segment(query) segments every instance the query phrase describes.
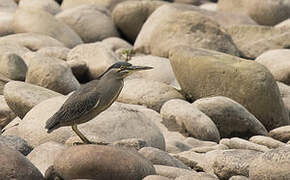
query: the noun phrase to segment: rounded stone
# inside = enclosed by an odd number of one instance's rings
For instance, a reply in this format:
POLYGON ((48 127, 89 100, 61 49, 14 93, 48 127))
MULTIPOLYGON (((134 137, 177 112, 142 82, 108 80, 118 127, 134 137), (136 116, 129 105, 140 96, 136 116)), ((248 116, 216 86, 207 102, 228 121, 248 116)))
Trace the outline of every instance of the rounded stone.
POLYGON ((251 114, 248 110, 238 103, 229 98, 221 96, 215 96, 217 97, 202 98, 195 101, 192 105, 208 116, 216 124, 220 134, 222 138, 225 137, 237 137, 248 138, 254 135, 267 135, 268 133, 264 126, 260 122, 255 116, 251 114))
POLYGON ((1 73, 7 77, 12 80, 20 80, 24 81, 26 76, 27 71, 27 67, 23 59, 19 56, 15 54, 5 54, 1 56, 0 61, 0 73, 1 73))
POLYGON ((193 100, 210 96, 225 96, 239 103, 255 116, 264 126, 268 130, 270 130, 283 125, 289 124, 289 120, 288 113, 283 102, 276 82, 272 74, 262 65, 256 62, 243 59, 230 55, 204 49, 195 49, 184 46, 180 46, 171 50, 170 60, 173 70, 180 85, 187 98, 193 100))
POLYGON ((82 41, 80 37, 69 27, 65 24, 61 22, 56 20, 52 15, 44 11, 40 10, 22 8, 18 8, 18 9, 14 15, 13 22, 13 28, 16 33, 21 33, 30 32, 42 34, 50 36, 56 39, 65 44, 66 47, 71 48, 77 45, 82 43, 82 41))
POLYGON ((61 12, 61 9, 59 5, 56 1, 52 0, 21 0, 18 5, 20 9, 21 8, 36 9, 37 9, 45 11, 53 15, 57 14, 57 13, 61 12))
POLYGON ((141 179, 146 176, 155 174, 155 170, 151 162, 146 159, 135 152, 107 146, 85 145, 80 146, 70 147, 58 155, 54 163, 54 167, 56 171, 59 175, 65 179, 95 179, 110 180, 114 179, 125 180, 132 180, 141 179))
POLYGON ((271 150, 260 155, 253 161, 252 162, 249 167, 249 178, 252 179, 258 180, 271 179, 276 179, 283 180, 290 179, 290 175, 289 171, 290 165, 290 146, 285 146, 272 150, 271 150))
POLYGON ((220 138, 220 135, 218 130, 216 126, 212 120, 207 116, 189 103, 185 101, 176 99, 172 99, 172 100, 166 102, 162 107, 160 111, 160 113, 163 119, 168 121, 172 121, 177 124, 181 127, 183 131, 187 132, 189 135, 202 140, 207 140, 212 141, 219 142, 220 138))
POLYGON ((95 6, 89 5, 79 6, 74 8, 65 10, 60 13, 56 15, 56 19, 63 22, 72 28, 81 38, 85 43, 100 41, 106 38, 111 37, 118 37, 119 34, 114 24, 109 11, 106 9, 95 6))
POLYGON ((184 97, 174 88, 164 83, 142 79, 129 79, 124 82, 124 86, 117 100, 117 101, 125 103, 143 105, 149 108, 159 112, 161 108, 162 105, 167 101, 171 99, 184 99, 184 97))
POLYGON ((18 151, 25 156, 29 154, 33 149, 25 140, 19 137, 15 136, 7 135, 9 136, 1 136, 0 134, 0 144, 1 144, 10 148, 18 151))
POLYGON ((4 97, 9 107, 15 114, 21 118, 23 118, 27 112, 31 110, 34 106, 41 102, 45 100, 56 96, 62 95, 58 93, 42 87, 18 81, 12 81, 8 83, 7 83, 4 88, 4 97))
POLYGON ((0 144, 0 170, 1 168, 0 175, 0 179, 13 179, 30 180, 32 179, 43 180, 43 176, 42 175, 36 167, 24 156, 19 152, 8 147, 6 145, 0 144))

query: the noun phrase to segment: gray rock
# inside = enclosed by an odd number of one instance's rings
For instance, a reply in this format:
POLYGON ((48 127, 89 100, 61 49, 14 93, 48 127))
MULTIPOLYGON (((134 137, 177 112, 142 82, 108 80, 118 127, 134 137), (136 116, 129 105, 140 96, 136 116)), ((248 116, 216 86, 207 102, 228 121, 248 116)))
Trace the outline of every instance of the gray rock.
POLYGON ((100 41, 108 37, 118 37, 119 34, 114 24, 109 11, 106 9, 91 5, 84 5, 74 8, 65 10, 60 13, 56 15, 56 19, 63 22, 72 28, 82 39, 86 43, 100 41))
POLYGON ((222 141, 220 143, 225 145, 229 147, 231 149, 241 149, 252 150, 261 152, 265 152, 269 150, 269 148, 267 148, 267 146, 256 144, 252 142, 239 138, 230 138, 228 142, 222 141))
POLYGON ((193 170, 188 170, 181 168, 167 166, 161 165, 154 165, 155 171, 156 169, 156 174, 162 176, 164 176, 168 178, 174 179, 180 176, 195 174, 197 174, 197 172, 193 170))
POLYGON ((282 126, 278 128, 274 129, 269 132, 269 136, 279 141, 283 142, 287 143, 286 142, 290 140, 290 127, 289 125, 287 126, 282 126))
POLYGON ((179 83, 187 98, 193 100, 210 96, 225 96, 239 103, 243 106, 250 112, 269 130, 289 123, 288 113, 287 112, 282 101, 278 87, 271 73, 263 66, 258 63, 239 58, 229 55, 213 51, 202 49, 197 49, 189 48, 185 46, 181 46, 171 50, 170 61, 174 72, 179 83))
POLYGON ((119 49, 133 49, 133 46, 131 44, 124 40, 120 38, 116 37, 110 37, 108 38, 107 38, 103 40, 102 41, 103 45, 104 44, 112 50, 115 51, 119 49))
POLYGON ((228 180, 249 180, 249 178, 244 176, 233 176, 228 180))
POLYGON ((25 8, 29 9, 42 10, 47 12, 53 15, 57 14, 57 13, 61 12, 61 9, 59 5, 56 1, 52 0, 21 0, 19 3, 19 8, 25 8))
POLYGON ((267 136, 254 136, 250 138, 249 141, 254 143, 266 146, 269 148, 274 149, 276 148, 285 146, 286 144, 267 136))
MULTIPOLYGON (((98 137, 102 139, 106 142, 112 142, 124 139, 133 138, 140 138, 146 141, 147 145, 164 150, 165 146, 164 138, 158 127, 154 123, 139 106, 123 104, 121 103, 114 103, 111 107, 92 120, 79 126, 80 131, 86 132, 85 135, 90 135, 98 137)), ((39 145, 48 141, 53 141, 63 143, 71 137, 74 133, 71 129, 71 127, 63 127, 49 134, 48 134, 44 128, 46 120, 54 114, 59 109, 66 99, 67 98, 63 96, 53 98, 49 99, 37 105, 32 109, 29 112, 16 128, 14 127, 4 132, 4 134, 15 134, 25 139, 34 147, 39 145), (42 118, 38 118, 41 113, 42 118)))
POLYGON ((187 138, 183 141, 187 144, 188 144, 194 148, 197 147, 203 147, 216 146, 217 144, 216 142, 208 141, 203 141, 195 138, 189 137, 187 138))
POLYGON ((121 2, 126 0, 123 0, 92 0, 88 1, 78 0, 63 0, 62 5, 61 3, 61 8, 63 9, 67 9, 72 8, 86 4, 87 5, 96 5, 96 6, 108 8, 108 9, 113 10, 116 5, 121 2))
POLYGON ((0 75, 0 95, 3 95, 3 92, 5 84, 11 81, 10 79, 1 74, 0 75))
POLYGON ((132 57, 129 63, 136 65, 145 66, 149 66, 153 67, 153 69, 149 71, 140 71, 135 73, 128 77, 130 79, 137 78, 141 78, 160 82, 165 83, 169 85, 176 81, 177 81, 171 67, 169 59, 155 56, 147 55, 149 56, 142 56, 132 57))
POLYGON ((193 5, 198 6, 201 4, 201 0, 174 0, 174 3, 180 3, 189 4, 193 5))
POLYGON ((290 178, 289 170, 290 166, 290 147, 288 146, 284 146, 264 153, 260 155, 253 161, 251 163, 249 167, 249 178, 257 180, 272 179, 286 180, 290 178))
POLYGON ((219 179, 214 176, 206 173, 197 173, 199 174, 189 175, 181 176, 175 179, 176 180, 194 180, 192 179, 201 180, 217 180, 219 179))
POLYGON ((254 135, 267 135, 268 133, 264 126, 260 122, 260 121, 245 108, 241 105, 233 100, 229 98, 221 96, 215 96, 217 97, 202 98, 195 101, 192 105, 204 113, 216 124, 219 131, 221 137, 239 137, 248 138, 254 135))
POLYGON ((126 81, 125 80, 123 89, 120 94, 117 100, 119 102, 142 105, 159 112, 161 108, 162 105, 167 101, 171 99, 184 99, 184 98, 177 90, 170 86, 164 83, 142 79, 131 79, 126 81))
POLYGON ((25 156, 29 154, 33 149, 25 140, 19 137, 15 136, 1 136, 0 134, 0 145, 6 146, 10 148, 18 151, 25 156))
POLYGON ((45 56, 53 57, 64 60, 66 61, 67 57, 67 55, 69 52, 71 50, 65 47, 44 47, 40 49, 36 52, 39 53, 45 56))
POLYGON ((147 20, 144 24, 135 42, 134 47, 134 51, 158 56, 167 57, 169 56, 169 50, 177 46, 182 46, 182 45, 194 48, 205 48, 209 49, 223 52, 234 55, 239 55, 239 52, 233 42, 231 38, 225 31, 220 28, 219 24, 202 14, 194 11, 190 11, 190 7, 184 6, 163 5, 155 11, 147 20), (185 37, 184 34, 188 34, 185 37))
POLYGON ((139 1, 129 1, 121 3, 118 4, 114 9, 112 13, 113 18, 114 22, 116 25, 124 35, 130 42, 134 42, 140 31, 144 23, 147 19, 156 9, 162 5, 167 4, 167 2, 159 1, 151 1, 141 0, 139 1))
POLYGON ((219 145, 211 146, 204 146, 192 148, 191 151, 193 151, 199 153, 205 153, 210 151, 219 150, 225 150, 229 149, 228 146, 227 146, 223 144, 217 144, 219 145))
POLYGON ((170 180, 172 179, 163 176, 155 175, 151 175, 147 176, 141 180, 170 180))
POLYGON ((257 22, 258 24, 271 26, 276 24, 286 19, 290 16, 289 11, 290 7, 290 3, 288 1, 282 0, 270 0, 266 2, 265 1, 257 0, 238 0, 234 1, 228 0, 222 0, 218 2, 218 10, 220 11, 227 12, 242 13, 247 14, 257 22))
POLYGON ((67 94, 75 90, 80 87, 79 83, 72 73, 71 69, 67 63, 59 59, 51 57, 38 55, 39 54, 35 54, 35 56, 31 56, 23 59, 29 62, 29 66, 25 82, 33 84, 50 89, 57 92, 64 94, 67 94))
POLYGON ((54 162, 59 154, 67 148, 62 144, 51 141, 49 142, 47 142, 36 147, 31 152, 27 157, 30 162, 36 166, 43 175, 44 175, 49 166, 53 165, 54 162))
POLYGON ((151 162, 147 160, 136 152, 132 151, 127 151, 117 148, 107 146, 85 145, 68 148, 57 156, 54 162, 54 167, 57 172, 65 179, 80 179, 84 178, 95 179, 109 180, 113 179, 126 180, 141 179, 146 176, 155 174, 154 168, 151 162))
POLYGON ((286 109, 288 110, 289 115, 290 117, 290 87, 287 85, 280 82, 277 82, 282 98, 283 101, 286 109))
POLYGON ((147 145, 146 141, 142 140, 143 139, 130 138, 129 139, 125 139, 113 142, 112 145, 116 147, 127 148, 137 150, 137 151, 141 149, 142 148, 147 147, 147 145))
POLYGON ((210 11, 217 11, 217 7, 218 8, 216 3, 205 3, 201 5, 200 4, 199 8, 210 11))
POLYGON ((30 180, 32 179, 43 180, 43 176, 42 175, 36 167, 24 156, 19 152, 16 150, 12 149, 5 145, 0 144, 0 152, 1 150, 0 157, 0 170, 1 168, 0 175, 0 179, 15 179, 30 180))
POLYGON ((199 153, 197 153, 193 151, 189 150, 190 151, 185 151, 177 154, 173 154, 173 156, 181 161, 189 167, 193 168, 192 169, 200 171, 201 169, 203 172, 204 168, 202 166, 207 163, 203 163, 206 161, 205 156, 205 154, 199 153))
POLYGON ((163 151, 156 148, 150 147, 145 147, 141 149, 138 152, 155 165, 162 165, 176 167, 186 169, 191 169, 188 167, 183 163, 177 159, 171 156, 166 152, 163 151))
POLYGON ((4 92, 4 97, 9 107, 15 114, 21 118, 23 118, 26 114, 29 111, 36 105, 45 100, 54 97, 62 95, 58 93, 42 87, 22 82, 16 81, 11 81, 5 85, 4 92))
POLYGON ((21 57, 15 54, 5 54, 1 56, 0 61, 0 73, 12 80, 25 80, 26 75, 27 71, 27 67, 25 63, 21 57))
POLYGON ((2 42, 1 44, 2 38, 9 37, 7 36, 3 37, 1 37, 0 40, 0 56, 2 56, 6 54, 16 54, 22 57, 27 53, 30 52, 29 49, 26 48, 20 45, 16 44, 4 44, 6 43, 2 44, 2 42))
POLYGON ((13 34, 14 32, 12 27, 13 13, 7 12, 0 12, 0 37, 3 36, 10 35, 8 34, 13 34))
POLYGON ((69 27, 65 24, 61 22, 56 20, 52 15, 42 10, 38 10, 22 8, 18 8, 18 9, 15 14, 13 20, 13 28, 16 33, 21 33, 30 32, 42 34, 50 36, 56 39, 65 44, 66 47, 71 48, 77 45, 82 43, 82 41, 80 37, 69 27))
POLYGON ((220 152, 218 156, 214 159, 213 168, 216 175, 221 179, 228 179, 232 176, 237 175, 242 175, 248 177, 249 175, 249 164, 254 161, 255 157, 263 153, 261 153, 251 150, 225 150, 220 152))
POLYGON ((0 128, 3 128, 13 120, 16 116, 14 112, 10 109, 5 100, 4 96, 1 95, 0 98, 0 128))
POLYGON ((226 27, 225 30, 229 33, 237 47, 238 47, 241 53, 241 57, 244 57, 248 59, 254 59, 256 58, 263 53, 270 50, 277 49, 281 49, 289 47, 289 43, 290 35, 289 31, 286 30, 282 28, 275 28, 266 26, 250 25, 231 25, 233 26, 226 27))
POLYGON ((279 81, 284 83, 288 85, 290 85, 290 72, 289 70, 290 66, 290 62, 288 58, 286 58, 290 56, 290 50, 284 49, 279 49, 275 50, 271 50, 264 53, 259 56, 255 59, 255 61, 267 67, 273 75, 276 81, 279 81))
POLYGON ((64 44, 57 40, 47 35, 40 34, 36 33, 16 33, 18 34, 14 34, 6 36, 0 38, 0 44, 2 44, 6 46, 14 46, 19 47, 19 51, 21 52, 14 51, 10 52, 9 50, 10 53, 15 53, 20 56, 23 57, 23 55, 27 52, 29 52, 29 50, 36 51, 42 48, 51 47, 63 48, 64 46, 64 44))
POLYGON ((97 42, 98 43, 84 44, 80 45, 74 48, 69 52, 67 57, 67 61, 76 60, 80 60, 86 62, 89 69, 89 70, 88 74, 91 79, 95 79, 96 78, 108 68, 109 66, 118 61, 118 58, 114 52, 103 44, 99 42, 97 42))
POLYGON ((220 138, 219 132, 217 128, 211 119, 203 113, 186 101, 175 99, 168 101, 161 107, 160 113, 163 119, 168 121, 172 121, 178 124, 183 130, 183 131, 188 132, 189 135, 202 140, 207 140, 212 141, 219 142, 220 138))

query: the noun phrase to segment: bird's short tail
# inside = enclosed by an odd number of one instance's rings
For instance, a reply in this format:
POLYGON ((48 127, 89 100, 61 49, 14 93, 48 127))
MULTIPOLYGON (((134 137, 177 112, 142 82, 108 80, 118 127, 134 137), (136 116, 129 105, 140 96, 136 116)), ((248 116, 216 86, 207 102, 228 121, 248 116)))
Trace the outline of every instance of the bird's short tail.
POLYGON ((45 127, 46 130, 47 128, 47 133, 50 133, 54 130, 58 128, 59 128, 59 122, 55 121, 55 118, 54 120, 53 116, 47 120, 45 127))

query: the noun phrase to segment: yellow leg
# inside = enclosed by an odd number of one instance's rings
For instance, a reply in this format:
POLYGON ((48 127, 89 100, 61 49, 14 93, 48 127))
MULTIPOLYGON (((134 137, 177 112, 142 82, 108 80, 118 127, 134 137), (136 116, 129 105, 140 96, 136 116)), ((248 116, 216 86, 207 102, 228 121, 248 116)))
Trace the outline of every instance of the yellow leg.
POLYGON ((85 144, 92 144, 78 129, 76 124, 72 126, 73 131, 75 132, 84 143, 85 144))

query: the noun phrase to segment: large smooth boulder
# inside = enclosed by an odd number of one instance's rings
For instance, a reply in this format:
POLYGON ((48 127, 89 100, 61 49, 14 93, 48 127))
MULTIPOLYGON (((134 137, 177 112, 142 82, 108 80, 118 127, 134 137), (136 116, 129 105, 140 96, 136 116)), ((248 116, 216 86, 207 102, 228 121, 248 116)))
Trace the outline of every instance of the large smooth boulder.
POLYGON ((84 5, 82 6, 65 10, 55 16, 57 20, 64 22, 66 24, 72 28, 82 39, 85 43, 100 41, 106 38, 111 37, 118 37, 119 35, 117 30, 114 24, 109 11, 106 9, 97 7, 97 6, 88 5, 84 5))
MULTIPOLYGON (((6 54, 16 54, 22 57, 27 53, 31 51, 27 48, 23 46, 16 44, 1 44, 1 40, 2 38, 0 38, 0 56, 2 56, 6 54)), ((5 36, 4 38, 7 37, 9 36, 5 36)))
POLYGON ((289 46, 290 32, 282 28, 275 28, 266 26, 252 25, 233 25, 225 28, 226 32, 228 32, 232 38, 237 47, 240 51, 241 55, 241 57, 244 57, 248 59, 254 59, 256 58, 263 53, 269 50, 278 49, 288 48, 289 46))
POLYGON ((222 52, 234 55, 239 55, 239 52, 229 35, 213 20, 195 11, 191 11, 189 6, 183 6, 163 5, 151 14, 151 15, 144 24, 135 42, 134 47, 135 51, 164 57, 168 57, 170 49, 176 46, 186 46, 198 48, 205 48, 222 52))
POLYGON ((109 48, 104 44, 103 44, 99 42, 95 43, 92 43, 79 45, 74 48, 69 52, 67 57, 67 61, 78 60, 85 61, 89 69, 88 74, 91 79, 95 79, 102 73, 111 65, 113 64, 119 60, 115 53, 109 48))
POLYGON ((37 53, 38 53, 44 56, 54 57, 66 61, 67 57, 68 52, 69 54, 70 49, 65 47, 58 47, 52 46, 54 47, 44 47, 38 50, 37 53))
POLYGON ((0 135, 0 144, 6 146, 10 148, 18 151, 25 156, 27 155, 31 152, 33 148, 23 139, 19 137, 15 136, 6 136, 0 135))
POLYGON ((184 129, 182 130, 188 133, 189 135, 199 139, 204 140, 219 142, 220 138, 220 135, 218 130, 216 126, 212 120, 207 116, 189 103, 185 101, 181 100, 173 99, 174 100, 167 101, 162 107, 160 113, 163 119, 169 121, 174 121, 170 123, 175 123, 179 125, 179 126, 184 129))
MULTIPOLYGON (((140 138, 146 141, 147 145, 150 146, 165 150, 165 146, 164 137, 155 123, 153 118, 149 118, 151 113, 144 107, 119 103, 114 103, 111 107, 90 121, 78 126, 81 131, 86 135, 98 137, 106 142, 112 142, 124 139, 133 138, 140 138)), ((17 135, 25 139, 34 147, 49 141, 53 141, 63 143, 75 134, 72 130, 70 126, 60 128, 49 134, 46 131, 44 127, 47 120, 49 118, 59 109, 64 102, 66 98, 65 96, 60 96, 58 97, 52 98, 42 102, 29 111, 18 126, 9 129, 4 132, 4 135, 17 135)))
POLYGON ((12 80, 20 80, 24 81, 26 76, 27 71, 27 67, 23 59, 19 56, 15 54, 7 54, 9 53, 2 55, 0 58, 0 73, 12 80))
POLYGON ((244 149, 257 151, 261 152, 265 152, 269 150, 269 148, 267 146, 254 143, 247 140, 235 137, 234 138, 228 139, 227 138, 221 139, 220 144, 223 144, 227 146, 231 149, 244 149))
POLYGON ((44 87, 49 89, 63 94, 67 94, 75 90, 81 86, 73 74, 68 64, 62 60, 55 58, 46 56, 42 56, 38 54, 36 54, 29 57, 24 58, 27 63, 29 68, 28 69, 26 76, 25 82, 44 87))
POLYGON ((249 168, 249 178, 257 180, 272 179, 286 180, 290 178, 289 167, 290 169, 290 147, 288 146, 283 146, 285 147, 278 148, 264 153, 260 155, 251 162, 249 168))
POLYGON ((156 174, 155 170, 152 163, 136 152, 117 148, 108 146, 84 145, 80 146, 71 147, 59 154, 54 162, 54 169, 59 175, 65 179, 94 179, 111 180, 115 179, 122 180, 132 180, 141 179, 146 176, 156 174))
POLYGON ((290 4, 289 1, 285 0, 269 0, 265 1, 261 0, 234 0, 236 1, 228 0, 222 0, 218 1, 218 10, 224 12, 229 12, 247 14, 259 24, 263 25, 267 25, 269 26, 274 25, 290 17, 290 13, 289 12, 290 8, 290 4))
POLYGON ((57 14, 57 13, 61 12, 61 9, 59 5, 56 1, 52 0, 21 0, 19 3, 19 7, 22 8, 37 9, 45 11, 53 15, 57 14))
POLYGON ((255 116, 248 112, 243 106, 229 98, 220 96, 215 97, 202 98, 195 101, 192 105, 207 115, 216 125, 222 138, 225 137, 239 137, 248 138, 254 135, 267 135, 268 133, 264 126, 263 126, 259 120, 257 120, 255 116))
POLYGON ((255 61, 267 67, 273 75, 275 79, 276 80, 284 83, 288 85, 290 85, 290 62, 289 58, 290 54, 290 50, 286 49, 279 49, 275 50, 271 50, 264 53, 259 56, 255 59, 255 61))
POLYGON ((1 168, 0 175, 0 179, 15 179, 30 180, 32 179, 43 180, 43 176, 42 175, 36 167, 24 156, 19 152, 16 150, 12 149, 5 145, 1 144, 0 145, 0 152, 1 150, 0 157, 0 170, 1 168))
POLYGON ((262 153, 251 150, 223 150, 225 151, 220 151, 220 153, 214 158, 213 167, 215 173, 220 179, 224 180, 228 179, 232 176, 237 175, 242 175, 248 177, 249 175, 249 164, 255 161, 255 158, 261 154, 263 154, 262 153))
POLYGON ((113 19, 115 24, 130 42, 134 42, 140 31, 144 23, 147 19, 156 9, 162 5, 166 4, 168 2, 160 1, 153 1, 141 0, 139 1, 126 1, 122 3, 119 3, 114 9, 112 13, 113 19))
POLYGON ((272 74, 262 65, 253 61, 246 60, 236 57, 218 52, 202 49, 195 49, 183 46, 172 49, 169 58, 174 72, 179 83, 182 89, 188 98, 194 100, 205 97, 212 96, 225 96, 239 103, 243 106, 259 120, 266 128, 268 130, 284 125, 289 124, 289 120, 288 113, 285 108, 281 98, 279 90, 272 74))
MULTIPOLYGON (((64 46, 65 45, 61 42, 47 35, 35 33, 16 33, 18 34, 13 34, 6 36, 0 38, 0 44, 12 46, 13 45, 19 46, 23 48, 26 48, 32 51, 36 51, 42 48, 51 47, 63 48, 64 46)), ((18 55, 22 56, 23 53, 19 54, 18 55)))
POLYGON ((45 100, 54 97, 62 95, 58 93, 42 87, 18 81, 11 81, 5 85, 4 92, 4 97, 9 107, 15 114, 21 118, 23 118, 27 112, 31 110, 34 106, 45 100))
POLYGON ((125 103, 143 105, 149 108, 159 112, 161 108, 162 105, 167 101, 171 99, 184 99, 184 97, 174 88, 164 83, 142 79, 131 79, 124 82, 124 86, 117 100, 117 101, 125 103))
POLYGON ((28 8, 18 8, 14 15, 13 22, 13 28, 16 33, 25 33, 30 32, 42 34, 50 36, 56 39, 65 44, 66 47, 71 48, 77 45, 82 43, 81 39, 70 27, 65 24, 61 22, 56 20, 52 15, 44 11, 40 10, 36 10, 28 8))
POLYGON ((44 175, 46 170, 50 167, 49 166, 53 165, 54 161, 55 161, 57 156, 63 151, 67 148, 67 147, 62 144, 51 141, 42 144, 36 147, 29 153, 27 157, 30 161, 32 163, 38 168, 40 172, 44 175))

